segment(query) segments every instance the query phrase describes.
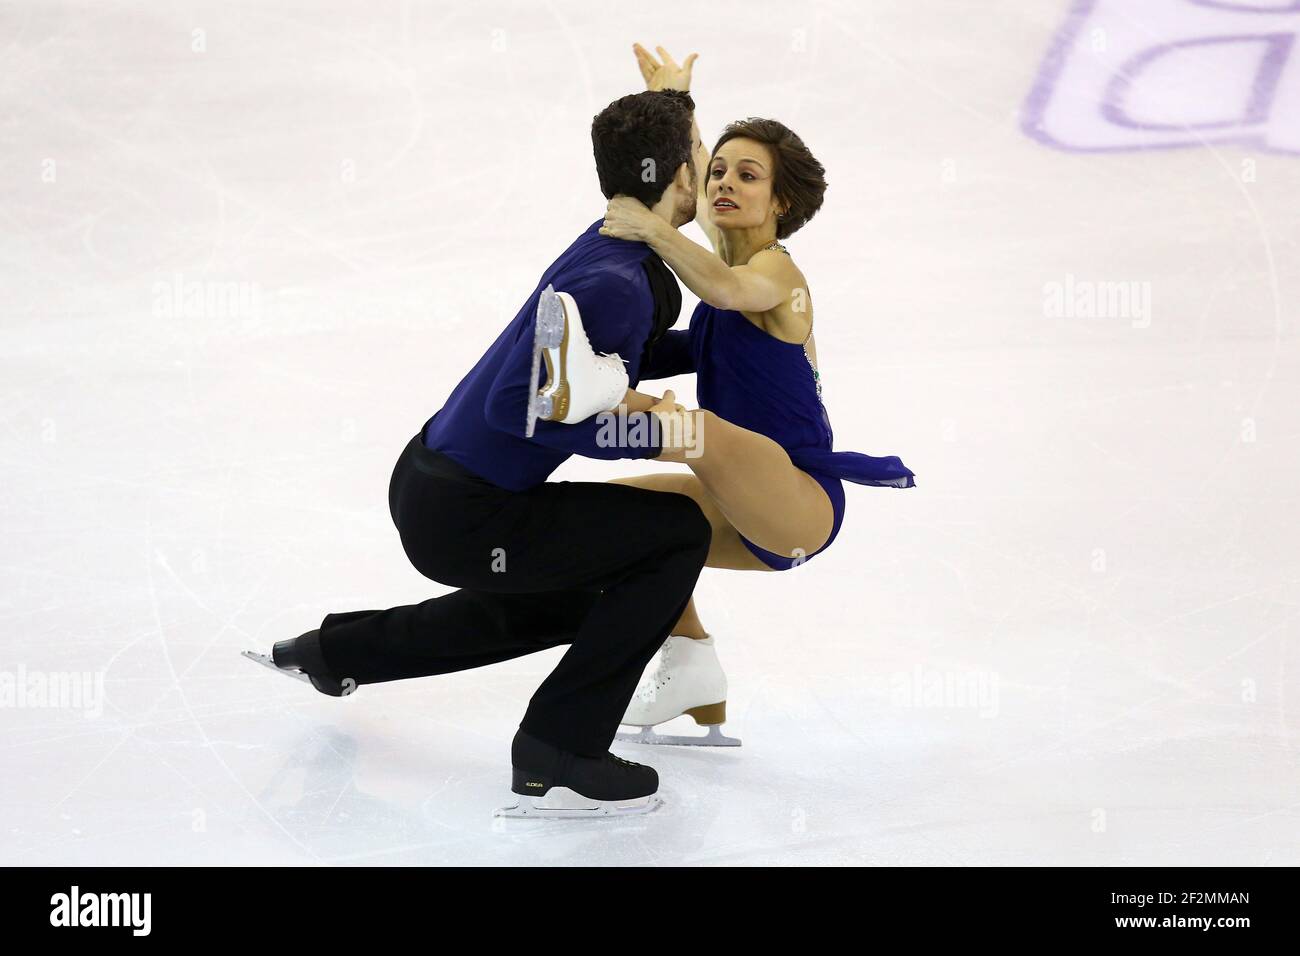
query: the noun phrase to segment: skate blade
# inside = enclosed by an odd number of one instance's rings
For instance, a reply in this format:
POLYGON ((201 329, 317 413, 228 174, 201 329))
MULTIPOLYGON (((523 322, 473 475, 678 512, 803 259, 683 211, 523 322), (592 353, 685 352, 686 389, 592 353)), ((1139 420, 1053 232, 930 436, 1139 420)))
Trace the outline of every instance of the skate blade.
POLYGON ((710 725, 706 736, 675 735, 661 735, 656 733, 653 726, 643 726, 636 733, 620 732, 616 734, 615 740, 632 743, 655 745, 726 747, 738 747, 743 744, 739 738, 729 737, 722 733, 721 725, 710 725))
POLYGON ((534 796, 511 793, 511 803, 494 811, 493 817, 524 818, 551 818, 588 819, 631 816, 651 812, 661 806, 663 801, 657 794, 623 801, 601 801, 587 798, 568 788, 554 786, 543 796, 534 796))
POLYGON ((553 411, 553 403, 551 397, 540 392, 536 385, 543 355, 546 350, 560 346, 563 341, 565 327, 563 306, 552 285, 548 284, 539 297, 535 323, 535 330, 529 383, 525 436, 532 438, 538 418, 549 419, 553 411))
POLYGON ((241 655, 280 674, 298 679, 311 685, 310 677, 304 672, 297 670, 292 670, 278 667, 269 655, 246 650, 241 652, 241 655))

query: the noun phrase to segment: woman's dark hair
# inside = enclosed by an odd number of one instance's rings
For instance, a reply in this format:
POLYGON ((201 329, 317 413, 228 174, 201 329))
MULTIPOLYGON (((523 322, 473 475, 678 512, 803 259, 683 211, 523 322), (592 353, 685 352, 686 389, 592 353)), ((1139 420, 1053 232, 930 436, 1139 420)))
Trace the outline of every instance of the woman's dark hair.
POLYGON ((744 137, 767 145, 774 156, 773 197, 786 208, 778 217, 776 238, 783 239, 795 232, 810 220, 821 207, 827 185, 824 168, 795 133, 777 120, 752 117, 730 123, 717 141, 710 158, 729 140, 744 137))
POLYGON ((619 193, 639 199, 649 208, 657 204, 681 164, 692 162, 691 124, 695 105, 688 92, 665 90, 627 95, 611 103, 593 119, 591 131, 594 154, 601 190, 607 200, 619 193))

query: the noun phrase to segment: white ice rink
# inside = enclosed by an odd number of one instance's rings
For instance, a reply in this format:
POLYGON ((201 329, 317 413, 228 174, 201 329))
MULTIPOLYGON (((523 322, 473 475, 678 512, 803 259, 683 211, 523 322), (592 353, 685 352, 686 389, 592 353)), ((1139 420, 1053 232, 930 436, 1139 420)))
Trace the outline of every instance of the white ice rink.
MULTIPOLYGON (((1300 9, 1290 0, 847 0, 626 4, 555 2, 24 2, 0 9, 0 864, 1300 864, 1300 335, 1300 42, 1300 9), (817 347, 838 448, 901 456, 918 477, 911 491, 849 486, 846 525, 831 549, 790 574, 705 571, 696 599, 731 679, 729 730, 745 739, 739 751, 619 749, 660 770, 665 807, 630 821, 492 821, 509 788, 509 741, 530 695, 560 651, 453 676, 369 687, 338 701, 256 667, 238 655, 317 626, 324 613, 417 602, 446 590, 409 567, 386 507, 394 459, 529 294, 544 268, 605 209, 591 162, 590 118, 613 99, 641 88, 631 43, 699 53, 694 90, 706 144, 733 118, 770 115, 796 129, 827 168, 826 207, 788 243, 817 296, 817 347), (41 691, 84 678, 86 695, 57 701, 41 691)), ((572 460, 554 477, 593 480, 667 467, 572 460)))

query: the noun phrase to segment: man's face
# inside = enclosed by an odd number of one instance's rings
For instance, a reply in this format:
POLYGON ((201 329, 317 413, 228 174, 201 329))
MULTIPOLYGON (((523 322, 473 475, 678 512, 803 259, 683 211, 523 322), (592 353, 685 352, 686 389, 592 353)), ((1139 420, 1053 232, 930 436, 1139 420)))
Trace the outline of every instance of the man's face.
POLYGON ((692 136, 692 152, 687 164, 690 180, 688 189, 679 192, 678 198, 675 206, 672 224, 675 229, 694 220, 697 212, 697 199, 699 184, 699 172, 695 166, 695 158, 700 148, 700 141, 693 129, 692 136))

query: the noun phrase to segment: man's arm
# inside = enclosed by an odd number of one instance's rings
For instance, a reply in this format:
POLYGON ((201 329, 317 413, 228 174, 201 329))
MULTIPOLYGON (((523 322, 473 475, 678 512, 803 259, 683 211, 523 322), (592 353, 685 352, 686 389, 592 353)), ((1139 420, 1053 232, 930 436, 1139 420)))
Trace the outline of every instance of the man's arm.
MULTIPOLYGON (((605 460, 658 457, 661 445, 649 442, 650 424, 643 413, 631 413, 622 420, 615 416, 596 416, 575 424, 538 420, 531 441, 573 454, 605 460)), ((601 282, 566 289, 578 304, 591 346, 596 352, 617 353, 621 356, 639 356, 644 343, 634 342, 637 312, 643 305, 635 287, 624 280, 604 278, 601 282)), ((526 410, 529 393, 540 385, 530 379, 533 342, 532 327, 526 323, 485 398, 484 415, 489 426, 525 439, 526 410)))
POLYGON ((639 377, 641 381, 661 379, 695 372, 696 368, 689 330, 668 330, 662 338, 651 347, 648 361, 645 367, 641 369, 639 377))
MULTIPOLYGON (((607 460, 656 458, 663 452, 658 429, 652 431, 651 416, 648 412, 628 412, 625 416, 615 413, 601 414, 575 424, 538 420, 531 440, 555 449, 589 458, 607 460)), ((519 428, 506 431, 523 433, 523 414, 521 410, 519 428)))

